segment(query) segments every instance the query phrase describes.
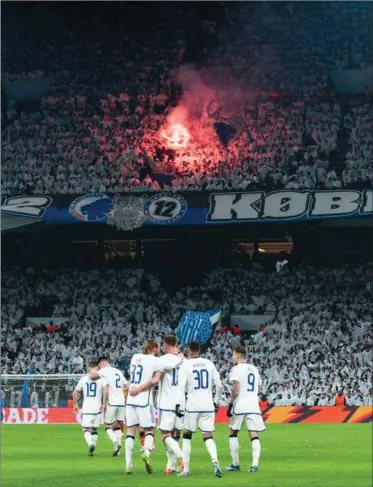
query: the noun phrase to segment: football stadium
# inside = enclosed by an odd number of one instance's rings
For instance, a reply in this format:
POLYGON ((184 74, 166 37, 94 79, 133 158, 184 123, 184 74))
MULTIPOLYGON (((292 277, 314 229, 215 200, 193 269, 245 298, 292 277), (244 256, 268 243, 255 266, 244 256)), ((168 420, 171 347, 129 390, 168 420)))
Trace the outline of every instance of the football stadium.
POLYGON ((1 304, 1 482, 4 487, 176 487, 245 486, 268 487, 372 487, 373 260, 372 135, 372 2, 131 2, 6 2, 2 3, 1 304))

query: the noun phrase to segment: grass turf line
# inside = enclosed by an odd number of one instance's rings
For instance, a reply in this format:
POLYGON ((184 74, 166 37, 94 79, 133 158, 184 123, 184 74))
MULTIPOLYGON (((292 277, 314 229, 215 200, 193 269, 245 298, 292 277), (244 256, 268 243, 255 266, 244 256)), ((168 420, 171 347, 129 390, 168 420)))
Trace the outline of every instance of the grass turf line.
MULTIPOLYGON (((120 456, 116 458, 111 457, 112 443, 105 438, 104 428, 100 426, 98 444, 94 458, 88 457, 86 444, 83 439, 80 426, 76 425, 2 425, 1 452, 2 459, 1 478, 3 487, 121 487, 126 486, 143 487, 147 486, 164 487, 170 486, 203 487, 218 484, 222 486, 289 487, 372 487, 372 424, 270 424, 261 436, 262 450, 259 473, 250 475, 247 471, 251 462, 251 447, 245 431, 239 434, 241 472, 224 472, 224 479, 217 479, 213 475, 210 459, 200 435, 196 434, 192 442, 191 475, 188 479, 164 475, 165 459, 163 445, 157 433, 156 451, 153 455, 153 475, 146 474, 138 451, 140 444, 136 438, 134 449, 134 475, 125 476, 124 444, 120 456)), ((215 434, 220 463, 223 469, 232 461, 228 450, 227 425, 218 425, 215 434)))

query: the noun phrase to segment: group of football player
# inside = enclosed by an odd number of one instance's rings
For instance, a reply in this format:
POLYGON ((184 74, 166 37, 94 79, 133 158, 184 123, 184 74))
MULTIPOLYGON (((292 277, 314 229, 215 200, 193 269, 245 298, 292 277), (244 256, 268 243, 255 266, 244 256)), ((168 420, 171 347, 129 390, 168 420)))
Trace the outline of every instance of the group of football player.
MULTIPOLYGON (((155 416, 155 402, 158 410, 158 427, 165 449, 167 463, 164 473, 168 475, 176 473, 180 476, 190 476, 191 440, 199 427, 212 463, 214 475, 221 478, 223 474, 219 462, 216 444, 213 437, 215 426, 215 415, 219 409, 222 390, 220 375, 212 361, 201 356, 200 343, 193 341, 189 343, 185 355, 181 350, 174 335, 166 335, 163 340, 161 357, 159 344, 153 339, 149 339, 144 343, 142 352, 133 356, 130 365, 130 378, 128 382, 120 370, 110 365, 108 358, 104 357, 88 363, 88 374, 81 378, 73 392, 73 401, 76 412, 80 411, 84 438, 88 445, 88 453, 92 457, 97 445, 100 417, 102 412, 107 437, 113 442, 113 456, 118 456, 122 447, 123 425, 127 427, 125 441, 126 473, 133 474, 133 451, 137 430, 142 441, 141 457, 148 473, 152 473, 152 454, 154 450, 155 416), (78 406, 79 392, 84 395, 81 411, 78 406)), ((249 472, 257 472, 261 448, 258 433, 265 430, 258 398, 261 381, 258 369, 248 362, 244 348, 238 347, 233 350, 233 365, 229 378, 232 388, 227 414, 229 418, 229 447, 233 462, 225 469, 232 471, 240 471, 238 434, 245 421, 251 443, 252 461, 249 472)))

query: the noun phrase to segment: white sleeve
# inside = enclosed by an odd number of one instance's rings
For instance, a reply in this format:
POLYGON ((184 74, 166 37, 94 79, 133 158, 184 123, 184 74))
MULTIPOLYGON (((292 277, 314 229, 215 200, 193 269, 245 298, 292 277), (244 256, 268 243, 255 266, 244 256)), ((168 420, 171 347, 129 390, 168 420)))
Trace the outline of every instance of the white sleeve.
POLYGON ((229 377, 229 382, 232 383, 234 381, 239 381, 239 377, 237 372, 237 368, 235 367, 233 367, 230 372, 229 377))
POLYGON ((179 370, 178 380, 178 384, 177 397, 176 404, 179 404, 182 408, 185 403, 185 393, 187 382, 187 373, 186 366, 182 365, 179 370))
POLYGON ((177 365, 166 359, 166 357, 161 357, 157 362, 156 367, 156 371, 158 371, 164 373, 172 371, 177 365))
POLYGON ((215 395, 214 402, 219 405, 220 405, 221 400, 222 390, 223 389, 221 380, 220 375, 217 370, 215 366, 216 365, 213 365, 212 376, 213 385, 215 386, 215 395))
POLYGON ((80 391, 83 389, 83 383, 84 379, 82 378, 81 378, 75 388, 75 390, 80 391))

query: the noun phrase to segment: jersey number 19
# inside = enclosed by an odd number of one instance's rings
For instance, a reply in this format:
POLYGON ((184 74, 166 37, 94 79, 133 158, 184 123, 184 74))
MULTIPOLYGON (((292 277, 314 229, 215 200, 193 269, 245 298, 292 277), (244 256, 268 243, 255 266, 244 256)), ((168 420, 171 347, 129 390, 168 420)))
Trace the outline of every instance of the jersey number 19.
POLYGON ((86 383, 86 397, 96 397, 97 388, 97 384, 93 382, 89 383, 86 383))

